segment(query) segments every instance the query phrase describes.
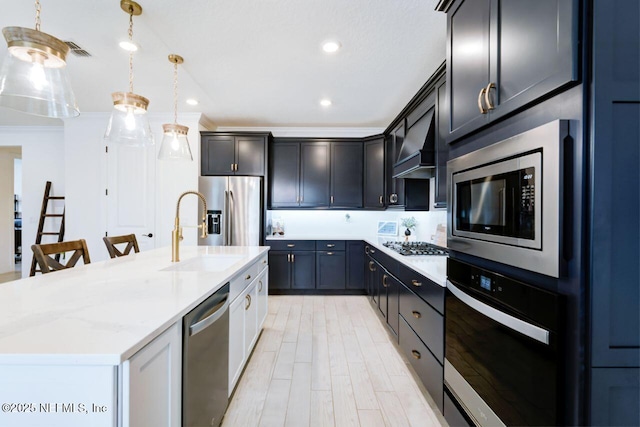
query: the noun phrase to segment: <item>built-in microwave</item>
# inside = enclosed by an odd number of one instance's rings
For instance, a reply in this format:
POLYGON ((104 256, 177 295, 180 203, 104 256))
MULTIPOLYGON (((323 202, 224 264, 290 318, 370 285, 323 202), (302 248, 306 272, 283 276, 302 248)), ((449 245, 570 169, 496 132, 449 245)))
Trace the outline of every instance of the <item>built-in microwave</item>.
POLYGON ((564 146, 569 135, 569 121, 557 120, 449 161, 447 165, 449 192, 448 233, 447 246, 452 250, 462 252, 555 277, 560 277, 562 268, 561 257, 563 205, 563 184, 562 179, 564 146))

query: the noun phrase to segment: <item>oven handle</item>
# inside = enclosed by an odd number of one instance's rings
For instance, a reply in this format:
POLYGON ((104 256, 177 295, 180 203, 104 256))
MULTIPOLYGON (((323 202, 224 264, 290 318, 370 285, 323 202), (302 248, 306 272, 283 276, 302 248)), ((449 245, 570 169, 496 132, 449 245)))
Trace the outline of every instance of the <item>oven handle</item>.
POLYGON ((544 344, 549 345, 550 335, 549 331, 502 312, 470 296, 451 283, 451 281, 447 280, 447 288, 459 299, 464 303, 478 312, 507 327, 544 344))

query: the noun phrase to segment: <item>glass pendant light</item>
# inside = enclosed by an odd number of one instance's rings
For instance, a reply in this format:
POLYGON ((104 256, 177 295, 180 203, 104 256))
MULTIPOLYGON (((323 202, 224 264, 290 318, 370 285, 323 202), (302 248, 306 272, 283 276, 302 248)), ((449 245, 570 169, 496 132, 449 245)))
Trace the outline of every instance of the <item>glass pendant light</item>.
MULTIPOLYGON (((104 138, 110 142, 138 146, 154 145, 154 141, 153 137, 146 113, 149 103, 148 99, 133 92, 133 50, 129 54, 129 92, 113 92, 112 97, 114 106, 104 138)), ((139 16, 142 12, 142 7, 136 2, 129 0, 121 0, 120 5, 123 10, 129 15, 129 28, 128 33, 129 41, 133 42, 133 16, 139 16)))
POLYGON ((177 73, 178 65, 184 62, 183 58, 178 55, 172 54, 168 57, 170 62, 174 64, 174 123, 170 124, 163 124, 163 128, 164 134, 158 157, 161 160, 185 160, 192 161, 193 159, 187 137, 188 127, 177 123, 178 87, 177 73))
POLYGON ((40 31, 40 2, 36 0, 35 4, 36 8, 35 30, 21 27, 5 27, 2 31, 7 43, 8 49, 0 69, 0 106, 35 115, 56 118, 64 118, 75 117, 80 114, 73 91, 70 84, 66 67, 66 57, 70 48, 62 41, 55 37, 40 31))

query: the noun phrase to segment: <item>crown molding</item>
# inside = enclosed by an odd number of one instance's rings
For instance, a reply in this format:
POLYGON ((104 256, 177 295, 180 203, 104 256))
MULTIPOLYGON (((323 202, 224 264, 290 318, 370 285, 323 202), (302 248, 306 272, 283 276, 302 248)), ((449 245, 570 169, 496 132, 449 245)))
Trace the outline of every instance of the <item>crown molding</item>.
POLYGON ((382 133, 385 129, 382 127, 300 127, 244 127, 220 126, 215 128, 215 131, 234 132, 271 132, 274 137, 317 137, 321 138, 340 137, 352 137, 359 138, 382 133))

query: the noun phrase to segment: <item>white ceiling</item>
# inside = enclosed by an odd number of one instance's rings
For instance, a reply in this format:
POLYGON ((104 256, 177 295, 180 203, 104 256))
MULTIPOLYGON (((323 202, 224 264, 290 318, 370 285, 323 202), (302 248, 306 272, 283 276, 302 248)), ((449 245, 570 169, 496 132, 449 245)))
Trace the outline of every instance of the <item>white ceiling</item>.
MULTIPOLYGON (((169 53, 178 53, 186 60, 179 68, 179 112, 201 112, 216 126, 386 127, 445 59, 446 15, 434 11, 436 0, 139 0, 144 14, 134 18, 134 39, 142 46, 134 58, 135 92, 150 99, 149 112, 161 113, 173 111, 172 94, 173 66, 167 59, 169 53), (322 52, 321 43, 328 39, 338 40, 343 46, 335 55, 322 52), (326 97, 334 101, 330 108, 320 107, 319 100, 326 97), (191 96, 201 103, 193 108, 183 102, 191 96)), ((111 110, 111 92, 128 90, 128 54, 118 47, 118 42, 127 38, 128 15, 120 9, 119 0, 42 0, 42 30, 66 41, 71 40, 92 54, 89 59, 69 55, 68 68, 81 112, 107 112, 111 110)), ((0 27, 13 26, 34 27, 35 10, 32 1, 0 0, 0 27)), ((61 125, 59 120, 38 118, 0 108, 0 125, 61 125)), ((3 58, 7 46, 2 40, 0 51, 3 58)))

